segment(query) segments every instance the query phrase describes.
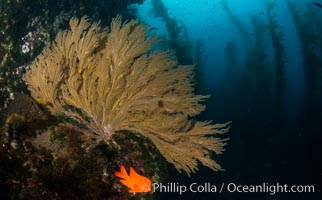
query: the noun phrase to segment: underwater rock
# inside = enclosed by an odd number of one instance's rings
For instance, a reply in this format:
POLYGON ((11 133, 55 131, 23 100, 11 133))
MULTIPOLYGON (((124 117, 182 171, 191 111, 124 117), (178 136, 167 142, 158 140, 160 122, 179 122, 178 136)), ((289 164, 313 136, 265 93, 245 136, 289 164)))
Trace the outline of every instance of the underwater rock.
MULTIPOLYGON (((113 173, 118 170, 120 165, 133 166, 138 172, 143 173, 153 181, 158 182, 166 178, 167 170, 165 162, 156 148, 149 140, 129 132, 124 132, 115 137, 115 141, 119 142, 119 146, 113 148, 104 143, 100 143, 92 146, 84 135, 68 125, 62 123, 37 132, 36 136, 27 135, 27 130, 20 130, 19 134, 14 134, 17 130, 9 129, 1 129, 0 138, 0 151, 1 155, 0 162, 0 177, 3 181, 0 190, 0 198, 25 199, 128 199, 129 195, 126 188, 118 183, 113 173), (1 192, 5 187, 6 193, 1 192)), ((150 193, 131 196, 131 199, 140 199, 154 196, 151 192, 150 193)))
POLYGON ((42 120, 46 120, 49 118, 48 117, 40 107, 34 99, 27 95, 22 93, 17 93, 14 100, 8 105, 5 116, 8 116, 12 114, 18 114, 24 117, 27 121, 42 120))
MULTIPOLYGON (((114 138, 118 145, 110 146, 104 143, 99 143, 86 136, 77 125, 63 122, 67 118, 56 119, 48 115, 46 111, 31 98, 27 95, 18 93, 16 97, 9 105, 6 113, 2 113, 6 123, 0 129, 0 180, 2 180, 0 187, 0 199, 105 199, 128 199, 128 195, 127 188, 119 184, 113 173, 118 169, 120 165, 133 166, 138 172, 143 173, 152 180, 158 182, 167 178, 167 169, 165 160, 163 160, 159 152, 149 140, 129 132, 123 132, 114 138)), ((140 199, 153 195, 150 193, 137 195, 131 199, 140 199)))

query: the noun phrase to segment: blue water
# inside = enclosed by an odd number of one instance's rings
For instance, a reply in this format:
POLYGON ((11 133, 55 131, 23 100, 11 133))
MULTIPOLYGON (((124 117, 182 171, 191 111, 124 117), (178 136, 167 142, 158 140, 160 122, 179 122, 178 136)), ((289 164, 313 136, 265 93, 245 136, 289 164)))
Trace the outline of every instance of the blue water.
MULTIPOLYGON (((286 86, 282 104, 283 116, 270 115, 270 106, 255 110, 251 104, 240 102, 244 94, 239 92, 241 83, 238 78, 229 82, 225 79, 227 71, 225 67, 227 60, 225 50, 228 43, 232 40, 236 45, 236 55, 239 65, 234 75, 241 78, 246 68, 245 61, 247 55, 241 34, 222 7, 220 1, 214 0, 163 0, 170 16, 182 22, 188 29, 190 40, 194 43, 201 38, 204 44, 201 77, 198 81, 201 89, 197 92, 204 94, 209 94, 213 96, 206 102, 207 110, 200 116, 200 120, 233 121, 231 130, 228 134, 230 140, 225 153, 214 158, 227 170, 223 172, 214 172, 201 166, 199 172, 190 177, 178 174, 175 170, 171 171, 171 178, 168 182, 175 182, 185 185, 195 182, 202 184, 208 182, 218 185, 231 182, 245 185, 269 183, 274 184, 303 185, 307 184, 315 186, 315 193, 278 193, 272 196, 265 192, 259 193, 232 193, 226 192, 220 193, 196 193, 186 192, 181 195, 177 193, 159 193, 158 198, 185 199, 321 199, 322 164, 321 166, 322 139, 321 114, 319 110, 307 116, 305 101, 306 85, 301 44, 294 22, 287 7, 286 1, 276 1, 278 5, 273 12, 280 26, 280 31, 284 33, 284 38, 283 42, 285 46, 286 60, 285 68, 286 86)), ((254 33, 254 27, 251 21, 251 16, 255 16, 267 24, 267 18, 264 0, 226 0, 227 3, 234 14, 244 25, 250 35, 254 33)), ((137 7, 139 19, 149 25, 158 28, 154 32, 165 38, 169 37, 161 18, 154 17, 151 13, 152 6, 149 0, 137 7)), ((308 0, 295 1, 303 10, 315 12, 322 18, 322 10, 308 0)), ((263 40, 268 61, 274 63, 274 53, 270 36, 268 31, 263 40)), ((263 104, 267 103, 264 99, 263 104)))

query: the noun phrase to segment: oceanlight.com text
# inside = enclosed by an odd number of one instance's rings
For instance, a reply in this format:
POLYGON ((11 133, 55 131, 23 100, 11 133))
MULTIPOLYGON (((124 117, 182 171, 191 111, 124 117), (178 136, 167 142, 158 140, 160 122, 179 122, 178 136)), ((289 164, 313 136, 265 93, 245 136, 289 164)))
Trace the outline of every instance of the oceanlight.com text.
POLYGON ((311 193, 315 191, 315 187, 312 185, 292 185, 276 183, 277 184, 272 184, 264 183, 260 185, 244 185, 232 183, 228 183, 226 187, 227 191, 229 192, 250 193, 269 193, 270 195, 274 195, 278 193, 311 193))
POLYGON ((201 193, 222 193, 226 192, 231 193, 267 193, 271 195, 274 195, 278 193, 311 193, 315 192, 315 187, 312 185, 294 185, 282 184, 278 183, 272 184, 266 183, 249 185, 232 183, 220 183, 222 184, 206 182, 201 184, 199 183, 192 183, 188 185, 176 183, 170 182, 172 183, 153 183, 153 192, 170 193, 179 193, 180 195, 186 192, 201 193))

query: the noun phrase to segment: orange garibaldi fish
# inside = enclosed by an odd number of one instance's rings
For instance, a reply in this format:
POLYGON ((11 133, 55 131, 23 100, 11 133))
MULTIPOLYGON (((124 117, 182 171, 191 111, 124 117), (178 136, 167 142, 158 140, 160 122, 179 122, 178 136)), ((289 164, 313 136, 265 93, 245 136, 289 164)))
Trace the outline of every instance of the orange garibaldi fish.
POLYGON ((120 179, 119 181, 126 186, 130 188, 129 192, 132 193, 143 192, 147 192, 151 191, 151 187, 152 183, 151 180, 146 177, 143 176, 138 174, 131 166, 129 176, 124 166, 122 165, 119 172, 115 172, 115 176, 119 177, 120 179))

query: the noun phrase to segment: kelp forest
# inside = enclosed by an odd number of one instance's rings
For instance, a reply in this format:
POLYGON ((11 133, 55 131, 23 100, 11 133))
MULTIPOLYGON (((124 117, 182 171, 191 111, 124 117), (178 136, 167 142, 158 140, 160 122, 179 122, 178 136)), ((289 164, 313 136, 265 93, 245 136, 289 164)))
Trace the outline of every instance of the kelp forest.
MULTIPOLYGON (((129 194, 129 188, 113 174, 118 170, 130 167, 153 183, 172 182, 183 184, 210 182, 239 182, 243 184, 251 184, 276 181, 287 184, 315 184, 321 180, 322 86, 322 7, 317 1, 277 0, 263 0, 261 9, 248 11, 243 17, 232 1, 223 0, 205 1, 188 0, 176 1, 158 0, 92 0, 88 1, 16 0, 0 0, 0 199, 163 199, 177 196, 160 192, 129 194), (183 16, 194 17, 195 11, 202 15, 205 7, 213 13, 222 12, 223 24, 207 13, 207 22, 199 22, 198 27, 183 16), (157 24, 148 24, 148 21, 158 20, 163 26, 165 35, 159 36, 157 24), (170 7, 183 5, 186 9, 174 14, 170 7), (206 32, 195 36, 192 31, 206 28, 206 32), (228 27, 232 27, 218 39, 217 33, 228 27), (210 62, 213 58, 222 62, 210 62), (217 47, 215 41, 224 46, 217 47), (207 23, 213 23, 210 30, 207 23), (144 19, 143 11, 148 19, 144 19), (285 15, 289 22, 285 23, 285 15)), ((224 195, 238 199, 238 194, 209 194, 203 196, 224 195)), ((188 199, 195 198, 187 193, 180 196, 188 199)))

